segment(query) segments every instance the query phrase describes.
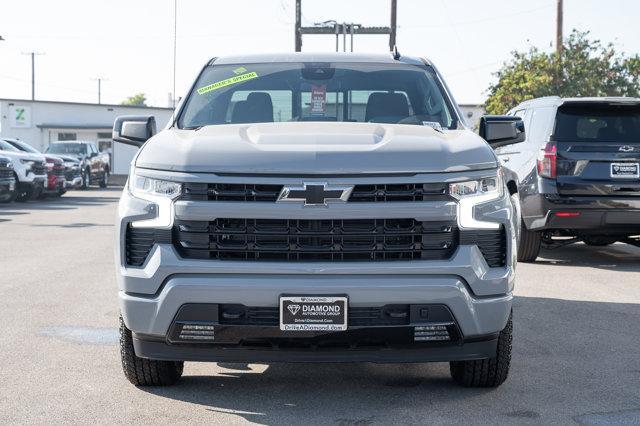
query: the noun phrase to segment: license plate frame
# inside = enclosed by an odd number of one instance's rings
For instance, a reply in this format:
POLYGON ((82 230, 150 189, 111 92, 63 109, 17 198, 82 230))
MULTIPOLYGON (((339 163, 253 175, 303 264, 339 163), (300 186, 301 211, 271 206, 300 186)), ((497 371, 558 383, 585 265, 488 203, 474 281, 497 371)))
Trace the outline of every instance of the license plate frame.
POLYGON ((611 163, 610 168, 610 177, 616 179, 636 179, 640 178, 640 163, 611 163))
POLYGON ((324 331, 335 332, 348 330, 348 297, 345 295, 290 295, 279 295, 279 325, 281 331, 324 331))

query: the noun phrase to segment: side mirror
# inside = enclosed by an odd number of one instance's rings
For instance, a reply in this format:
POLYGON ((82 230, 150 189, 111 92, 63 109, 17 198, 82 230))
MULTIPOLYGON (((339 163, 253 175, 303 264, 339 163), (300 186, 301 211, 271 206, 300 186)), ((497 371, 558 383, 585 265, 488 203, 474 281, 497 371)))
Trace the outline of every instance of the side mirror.
POLYGON ((486 140, 492 148, 496 148, 507 145, 523 142, 525 141, 525 127, 522 118, 513 116, 507 116, 487 115, 480 118, 479 135, 486 140))
POLYGON ((114 141, 138 147, 141 146, 156 133, 156 129, 155 118, 152 116, 120 116, 116 118, 114 123, 112 137, 114 141))
POLYGON ((96 152, 92 152, 89 154, 89 158, 93 158, 97 156, 98 154, 96 152))

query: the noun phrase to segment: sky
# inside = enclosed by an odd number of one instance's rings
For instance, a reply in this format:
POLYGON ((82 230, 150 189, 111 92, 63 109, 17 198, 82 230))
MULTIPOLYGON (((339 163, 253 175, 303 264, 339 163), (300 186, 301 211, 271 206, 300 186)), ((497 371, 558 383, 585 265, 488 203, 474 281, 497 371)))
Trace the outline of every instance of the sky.
MULTIPOLYGON (((6 41, 0 41, 0 98, 31 98, 31 59, 27 52, 36 52, 36 99, 83 102, 97 102, 97 77, 102 79, 102 103, 118 103, 136 93, 145 92, 150 106, 167 106, 173 83, 173 52, 174 0, 0 0, 0 34, 6 41)), ((398 26, 397 43, 400 53, 428 57, 438 67, 459 103, 482 103, 486 97, 486 90, 495 79, 493 75, 514 50, 528 50, 532 45, 544 50, 552 50, 555 37, 556 0, 398 0, 398 26)), ((294 0, 177 0, 177 39, 176 94, 183 97, 200 69, 211 57, 232 54, 294 51, 294 0)), ((612 43, 620 50, 628 54, 640 53, 640 0, 565 0, 564 28, 565 36, 574 28, 591 32, 593 38, 612 43)), ((303 26, 328 20, 357 23, 369 26, 385 26, 389 24, 389 0, 302 0, 303 26)), ((388 36, 360 35, 355 38, 354 52, 388 52, 388 36)), ((335 51, 334 36, 306 35, 303 40, 303 52, 335 51)))

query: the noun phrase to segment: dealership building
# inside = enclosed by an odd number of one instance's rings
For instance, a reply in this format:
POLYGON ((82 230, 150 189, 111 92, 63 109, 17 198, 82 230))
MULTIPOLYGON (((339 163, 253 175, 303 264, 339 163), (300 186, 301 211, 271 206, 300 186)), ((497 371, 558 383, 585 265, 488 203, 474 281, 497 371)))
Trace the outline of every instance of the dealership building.
POLYGON ((155 117, 158 129, 164 127, 169 120, 173 112, 172 108, 80 103, 51 101, 37 101, 13 99, 0 99, 0 136, 22 140, 44 152, 51 142, 76 140, 96 142, 100 150, 110 152, 112 175, 126 175, 131 161, 137 150, 135 147, 113 142, 111 138, 114 119, 121 115, 151 115, 155 117))
MULTIPOLYGON (((111 157, 111 171, 113 175, 127 175, 131 160, 137 151, 135 147, 113 142, 111 136, 112 127, 115 117, 122 115, 151 115, 155 117, 158 129, 163 128, 170 119, 173 112, 172 108, 79 103, 51 101, 36 101, 13 99, 0 99, 0 136, 22 140, 44 152, 51 142, 77 140, 96 142, 101 151, 107 151, 111 157)), ((475 127, 480 117, 484 112, 483 105, 461 104, 460 107, 468 124, 475 127)))

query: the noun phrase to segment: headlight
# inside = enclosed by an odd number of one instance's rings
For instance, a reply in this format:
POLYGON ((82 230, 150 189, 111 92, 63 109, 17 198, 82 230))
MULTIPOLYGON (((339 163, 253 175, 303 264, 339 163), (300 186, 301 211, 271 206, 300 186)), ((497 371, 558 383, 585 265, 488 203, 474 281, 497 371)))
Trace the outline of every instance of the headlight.
POLYGON ((134 171, 129 180, 129 189, 132 195, 139 198, 151 200, 156 197, 173 199, 180 195, 182 187, 182 184, 174 182, 150 178, 139 175, 134 171))
POLYGON ((153 203, 152 208, 156 209, 156 214, 154 218, 131 222, 131 226, 145 228, 171 228, 173 219, 173 200, 180 195, 182 188, 182 184, 174 182, 141 176, 133 166, 129 178, 128 190, 131 196, 148 201, 153 203))
POLYGON ((485 229, 498 229, 501 225, 495 222, 481 221, 476 219, 474 210, 476 205, 501 198, 504 194, 504 186, 501 174, 476 180, 452 183, 449 186, 449 191, 452 197, 458 199, 458 220, 460 228, 485 229))
POLYGON ((503 195, 503 189, 502 180, 498 174, 497 176, 489 177, 478 180, 453 183, 449 185, 450 193, 454 198, 461 199, 467 197, 482 197, 488 200, 499 198, 503 195))
POLYGON ((12 169, 13 169, 13 164, 12 162, 8 162, 6 165, 7 168, 12 169))

